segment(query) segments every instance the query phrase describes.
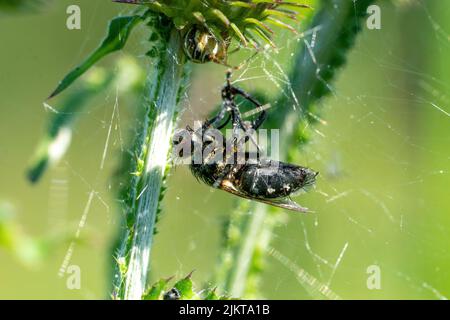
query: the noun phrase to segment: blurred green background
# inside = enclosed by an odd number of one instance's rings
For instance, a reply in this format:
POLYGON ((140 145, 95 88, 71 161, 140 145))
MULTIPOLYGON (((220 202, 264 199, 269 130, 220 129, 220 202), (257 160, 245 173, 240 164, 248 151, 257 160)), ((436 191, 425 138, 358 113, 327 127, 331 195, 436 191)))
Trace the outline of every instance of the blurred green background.
MULTIPOLYGON (((321 117, 327 122, 316 127, 312 141, 302 152, 301 163, 321 172, 315 189, 296 200, 314 210, 316 214, 302 215, 287 213, 287 221, 275 229, 274 248, 344 298, 391 299, 436 299, 450 296, 450 89, 450 2, 436 0, 380 2, 382 10, 382 30, 364 30, 349 58, 349 62, 333 86, 333 94, 321 103, 321 117), (381 290, 368 290, 366 269, 372 265, 380 266, 381 273, 381 290)), ((68 299, 105 298, 109 279, 108 269, 111 241, 117 226, 116 204, 111 176, 118 163, 118 155, 129 132, 130 116, 139 104, 127 104, 113 88, 92 101, 76 127, 71 148, 59 165, 48 173, 38 185, 32 186, 25 180, 25 169, 52 112, 42 104, 59 80, 97 46, 105 33, 107 22, 118 13, 127 12, 128 7, 104 1, 55 1, 38 12, 0 15, 0 171, 1 233, 7 224, 21 240, 8 247, 0 236, 0 298, 68 299), (91 192, 95 193, 80 240, 75 244, 69 265, 79 265, 81 272, 81 290, 69 290, 66 285, 67 275, 59 278, 58 273, 91 192), (72 4, 80 5, 82 12, 82 30, 69 31, 66 27, 66 8, 72 4), (106 156, 106 166, 99 170, 111 122, 112 132, 106 156), (119 104, 120 118, 111 119, 116 98, 119 104), (31 238, 40 239, 38 248, 31 238)), ((152 259, 152 280, 173 275, 182 276, 195 269, 194 280, 199 286, 210 279, 220 248, 222 224, 236 200, 233 196, 209 188, 197 182, 184 166, 172 170, 162 218, 155 241, 152 259)), ((180 126, 194 119, 203 119, 218 101, 225 68, 217 65, 195 66, 189 92, 189 101, 180 126)), ((263 297, 278 299, 308 299, 308 295, 292 270, 269 256, 263 276, 263 297)), ((143 30, 135 33, 125 51, 145 61, 145 34, 143 30)), ((274 87, 266 78, 259 82, 239 83, 247 89, 274 87)), ((113 67, 114 56, 100 63, 106 67, 113 67)), ((263 71, 255 67, 255 75, 264 76, 263 71)), ((60 99, 49 103, 57 109, 60 99)), ((296 43, 287 41, 286 51, 296 43)), ((283 65, 290 56, 285 54, 282 59, 283 65)))

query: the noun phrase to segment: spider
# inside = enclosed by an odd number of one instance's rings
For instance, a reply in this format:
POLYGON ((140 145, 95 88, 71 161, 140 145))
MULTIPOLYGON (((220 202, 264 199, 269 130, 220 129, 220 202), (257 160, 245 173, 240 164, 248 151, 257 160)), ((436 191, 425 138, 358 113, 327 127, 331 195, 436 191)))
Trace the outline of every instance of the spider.
POLYGON ((224 40, 217 37, 214 32, 213 33, 209 27, 193 26, 184 36, 183 48, 185 53, 189 60, 195 63, 201 64, 209 62, 213 62, 235 70, 239 70, 259 52, 261 51, 261 48, 255 48, 255 53, 237 66, 231 66, 228 62, 228 56, 240 50, 240 46, 230 51, 229 50, 231 39, 224 40))
POLYGON ((201 162, 195 161, 195 157, 191 158, 190 169, 194 176, 208 185, 244 198, 287 209, 299 212, 307 212, 308 210, 289 198, 290 196, 302 191, 313 184, 318 173, 308 168, 269 159, 262 156, 258 147, 256 157, 249 152, 240 153, 240 140, 247 142, 249 135, 245 135, 243 139, 239 139, 237 135, 240 128, 247 133, 255 131, 263 124, 267 115, 261 103, 241 89, 232 85, 230 80, 231 72, 227 72, 227 84, 222 90, 223 105, 219 113, 211 119, 205 121, 200 129, 196 131, 189 127, 185 128, 190 139, 174 139, 175 153, 181 157, 192 155, 196 150, 201 149, 201 162), (243 121, 240 111, 235 102, 236 95, 240 95, 255 105, 261 110, 260 115, 254 120, 250 122, 243 121), (219 130, 225 127, 232 120, 233 134, 231 140, 226 140, 219 130), (186 149, 191 152, 184 152, 186 149))

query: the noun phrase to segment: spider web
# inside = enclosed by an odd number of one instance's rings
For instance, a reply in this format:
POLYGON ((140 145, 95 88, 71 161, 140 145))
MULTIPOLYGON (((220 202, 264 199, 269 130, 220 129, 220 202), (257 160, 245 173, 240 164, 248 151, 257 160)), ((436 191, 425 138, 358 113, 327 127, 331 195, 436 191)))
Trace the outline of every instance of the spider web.
MULTIPOLYGON (((444 73, 426 63, 417 63, 420 58, 430 62, 434 54, 448 56, 450 35, 443 25, 443 18, 436 13, 434 1, 411 1, 395 7, 390 4, 382 6, 383 20, 382 30, 365 30, 349 57, 349 63, 340 74, 337 82, 327 83, 333 94, 320 102, 312 115, 321 121, 312 128, 311 140, 295 157, 295 163, 320 170, 316 188, 296 200, 308 205, 316 213, 307 215, 287 214, 287 221, 276 228, 262 279, 262 297, 302 299, 310 297, 308 279, 313 279, 330 290, 331 294, 343 298, 419 298, 446 299, 450 294, 448 267, 448 220, 444 213, 450 207, 444 191, 450 179, 449 150, 448 122, 450 114, 449 89, 444 73), (407 30, 404 42, 398 43, 400 28, 393 20, 396 14, 419 19, 424 37, 407 30), (381 289, 369 289, 367 268, 374 265, 380 267, 381 289), (419 41, 414 54, 403 53, 413 40, 419 41)), ((173 275, 183 276, 193 270, 196 283, 208 281, 216 262, 224 219, 233 207, 233 197, 197 183, 185 167, 177 167, 171 173, 168 193, 164 202, 165 210, 154 245, 152 280, 173 275)), ((73 147, 80 150, 94 138, 101 151, 91 165, 96 166, 98 175, 88 176, 73 165, 70 156, 53 174, 49 202, 50 218, 63 211, 71 180, 75 179, 87 187, 85 205, 79 216, 77 235, 83 235, 85 225, 89 226, 94 204, 99 205, 95 211, 106 212, 101 221, 95 220, 95 229, 114 220, 116 200, 110 196, 112 186, 103 184, 112 167, 104 164, 126 146, 124 137, 129 130, 132 107, 123 105, 120 90, 113 88, 95 107, 103 107, 103 114, 97 110, 88 118, 99 126, 89 137, 80 130, 74 138, 85 142, 73 147)), ((312 50, 320 34, 320 27, 295 36, 283 33, 279 38, 288 40, 277 50, 265 50, 234 75, 234 83, 250 91, 265 89, 273 98, 279 93, 293 100, 293 112, 300 109, 301 104, 290 84, 288 76, 289 62, 299 41, 312 50)), ((185 108, 178 127, 206 117, 220 101, 220 89, 224 80, 225 67, 211 64, 195 67, 184 101, 185 108)), ((146 39, 146 30, 138 30, 127 47, 128 53, 145 52, 145 43, 136 39, 146 39)), ((62 259, 60 271, 78 260, 72 256, 78 245, 73 242, 62 259)), ((250 55, 244 50, 233 59, 250 55)), ((82 289, 85 295, 91 294, 90 289, 82 289)), ((145 56, 137 58, 145 65, 145 56)))
MULTIPOLYGON (((414 130, 407 130, 404 124, 392 109, 391 103, 402 109, 401 120, 412 121, 411 126, 424 126, 415 119, 418 114, 445 127, 448 120, 447 84, 424 65, 415 65, 410 57, 400 57, 395 51, 394 36, 390 36, 385 25, 381 31, 364 30, 366 34, 350 56, 349 72, 356 76, 352 60, 359 60, 358 69, 369 68, 366 72, 378 72, 385 83, 381 94, 374 92, 370 87, 359 84, 344 74, 338 84, 326 84, 332 91, 332 97, 323 101, 318 117, 327 119, 313 129, 315 133, 311 143, 303 152, 301 163, 316 168, 322 168, 315 191, 318 203, 314 202, 314 217, 291 218, 286 226, 279 231, 276 243, 289 252, 292 260, 280 255, 274 256, 280 263, 294 274, 298 274, 300 269, 307 269, 329 288, 353 288, 356 294, 343 297, 422 297, 445 299, 444 289, 438 279, 444 278, 437 258, 436 264, 425 267, 433 271, 423 274, 419 273, 411 267, 433 255, 429 250, 436 250, 438 246, 442 255, 449 255, 445 245, 424 234, 424 229, 442 232, 443 226, 434 224, 438 219, 427 210, 429 198, 419 196, 420 192, 428 188, 433 189, 433 181, 448 181, 448 162, 442 161, 438 167, 429 167, 416 163, 418 157, 436 157, 448 160, 448 151, 431 149, 423 136, 413 136, 414 130), (380 290, 370 290, 366 285, 367 267, 375 265, 380 268, 383 280, 380 290), (379 46, 385 50, 372 50, 368 39, 372 36, 377 37, 379 46), (375 171, 383 178, 378 180, 372 171, 369 175, 362 170, 370 167, 366 162, 373 162, 375 171), (414 75, 414 85, 405 84, 397 79, 414 75), (425 220, 414 218, 424 210, 429 214, 425 220), (286 238, 284 235, 298 228, 296 237, 286 238), (358 87, 352 90, 345 86, 344 80, 358 87), (353 136, 359 132, 364 132, 364 138, 358 139, 353 136), (332 230, 333 225, 330 221, 346 231, 332 230), (421 246, 422 257, 414 250, 421 246), (383 253, 383 250, 396 252, 391 255, 383 253), (347 123, 349 130, 344 130, 343 123, 347 123), (359 203, 361 207, 355 207, 352 203, 359 203), (416 289, 408 293, 406 288, 416 289), (292 261, 298 261, 298 268, 292 261), (396 142, 389 145, 390 139, 396 142), (354 153, 355 149, 363 154, 354 153), (407 150, 404 154, 399 149, 407 150)), ((424 22, 426 30, 437 50, 442 51, 448 50, 448 34, 431 15, 424 2, 415 2, 411 10, 424 22)), ((263 74, 279 89, 285 86, 285 74, 279 67, 264 69, 267 65, 262 63, 263 74)), ((288 280, 281 278, 276 286, 280 288, 273 296, 295 298, 299 293, 286 292, 285 286, 288 280)), ((320 37, 320 30, 314 31, 311 36, 301 39, 308 49, 313 48, 315 37, 320 37)), ((428 141, 438 140, 448 144, 448 136, 443 139, 431 136, 428 141)), ((438 212, 445 210, 437 203, 433 208, 438 212)), ((309 285, 304 280, 298 279, 299 284, 304 287, 309 285)), ((283 93, 289 97, 294 93, 289 90, 283 93)), ((339 294, 343 289, 333 289, 339 294)))

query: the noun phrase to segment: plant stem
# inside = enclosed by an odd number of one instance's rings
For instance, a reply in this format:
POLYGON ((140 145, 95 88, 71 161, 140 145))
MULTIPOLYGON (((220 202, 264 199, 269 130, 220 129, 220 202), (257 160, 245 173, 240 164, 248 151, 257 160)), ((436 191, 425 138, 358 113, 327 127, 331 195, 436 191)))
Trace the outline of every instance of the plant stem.
MULTIPOLYGON (((139 157, 134 165, 136 169, 135 178, 132 178, 127 191, 124 195, 125 212, 127 223, 122 231, 116 251, 116 269, 114 273, 113 287, 113 296, 119 299, 140 300, 146 288, 152 244, 159 210, 159 206, 164 190, 164 179, 169 163, 169 154, 171 147, 171 142, 180 94, 184 88, 185 62, 179 33, 174 28, 171 32, 159 34, 159 43, 153 52, 148 53, 154 58, 153 70, 147 79, 148 95, 145 101, 147 115, 132 153, 139 157)), ((153 28, 166 28, 156 24, 153 28)))
POLYGON ((264 205, 258 204, 253 207, 253 211, 243 229, 242 239, 243 241, 235 253, 237 258, 236 265, 237 267, 230 270, 230 274, 229 281, 226 285, 226 290, 232 297, 238 297, 242 296, 246 288, 247 282, 247 277, 254 252, 259 244, 258 239, 259 230, 263 230, 263 225, 266 221, 268 212, 265 210, 264 205))
MULTIPOLYGON (((181 83, 183 71, 183 65, 171 62, 167 64, 161 80, 162 82, 157 95, 156 106, 156 117, 148 147, 148 155, 145 164, 145 169, 143 177, 145 188, 140 195, 138 202, 136 220, 134 227, 135 231, 132 242, 131 255, 128 265, 126 282, 125 287, 125 299, 140 299, 145 289, 152 242, 153 238, 162 182, 168 162, 168 156, 171 144, 175 111, 177 105, 176 101, 181 83)), ((169 51, 173 51, 174 55, 180 46, 178 33, 173 33, 169 45, 169 51)), ((173 59, 167 53, 167 59, 173 59)))

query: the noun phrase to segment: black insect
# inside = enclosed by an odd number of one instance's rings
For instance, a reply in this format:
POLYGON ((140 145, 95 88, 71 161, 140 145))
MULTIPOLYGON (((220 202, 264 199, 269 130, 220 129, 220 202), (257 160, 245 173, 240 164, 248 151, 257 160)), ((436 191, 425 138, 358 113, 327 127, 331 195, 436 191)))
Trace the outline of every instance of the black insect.
POLYGON ((181 299, 181 295, 180 291, 176 288, 175 287, 165 293, 163 296, 163 300, 179 300, 181 299))
MULTIPOLYGON (((219 114, 203 123, 201 130, 195 131, 188 127, 191 154, 200 148, 202 158, 200 162, 191 159, 190 168, 194 176, 208 185, 218 188, 244 198, 299 212, 305 212, 309 210, 301 206, 289 198, 313 185, 318 173, 308 168, 264 158, 261 154, 258 145, 256 154, 248 152, 239 153, 239 146, 251 139, 249 134, 240 139, 237 131, 242 130, 247 133, 256 131, 263 123, 266 118, 266 112, 261 103, 242 90, 232 85, 230 81, 230 71, 227 75, 227 83, 222 92, 223 106, 219 114), (244 122, 238 107, 235 102, 236 95, 240 95, 260 109, 260 114, 256 119, 250 122, 244 122), (231 119, 234 133, 232 141, 226 140, 219 130, 225 127, 231 119)), ((174 141, 177 151, 187 141, 174 141)), ((185 156, 182 152, 178 152, 180 156, 185 156)))

